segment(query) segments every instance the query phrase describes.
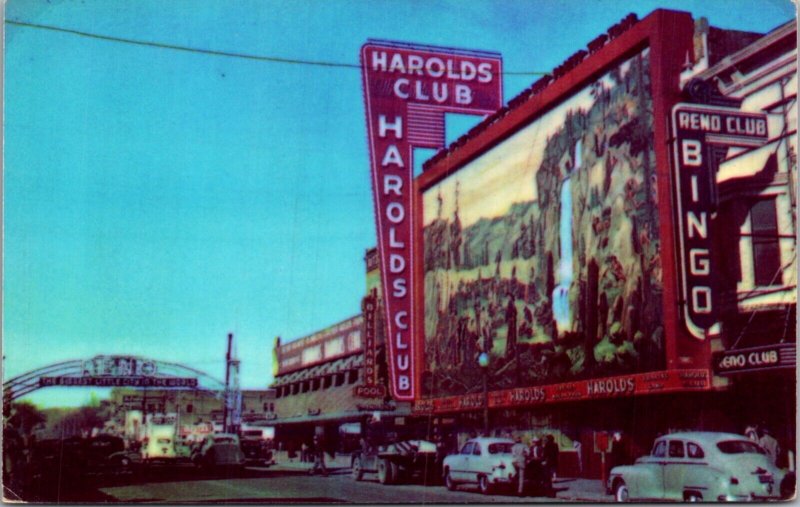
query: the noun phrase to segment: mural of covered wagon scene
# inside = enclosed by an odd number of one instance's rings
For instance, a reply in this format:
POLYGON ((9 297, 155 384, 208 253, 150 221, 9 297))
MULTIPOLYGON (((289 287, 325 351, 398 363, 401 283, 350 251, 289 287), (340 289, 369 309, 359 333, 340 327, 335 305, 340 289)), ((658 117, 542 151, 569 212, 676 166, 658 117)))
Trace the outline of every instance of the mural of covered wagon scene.
POLYGON ((481 374, 477 358, 482 351, 490 353, 489 387, 495 389, 555 383, 585 378, 652 370, 663 367, 662 287, 648 49, 618 65, 497 146, 424 191, 425 363, 422 386, 424 396, 457 395, 481 390, 481 374))

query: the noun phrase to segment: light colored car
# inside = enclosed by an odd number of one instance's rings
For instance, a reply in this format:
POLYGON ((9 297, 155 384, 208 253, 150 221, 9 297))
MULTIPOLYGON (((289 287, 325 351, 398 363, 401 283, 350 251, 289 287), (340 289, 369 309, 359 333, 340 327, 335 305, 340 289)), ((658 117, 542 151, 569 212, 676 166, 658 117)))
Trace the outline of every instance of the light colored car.
POLYGON ((622 502, 630 500, 717 501, 746 501, 758 499, 779 499, 779 489, 784 473, 771 463, 762 447, 745 436, 729 433, 707 432, 678 432, 656 438, 650 455, 640 458, 632 465, 614 467, 610 472, 607 484, 607 491, 614 494, 616 500, 622 502))
POLYGON ((147 461, 152 460, 172 460, 176 458, 175 441, 175 430, 173 426, 160 426, 154 425, 148 429, 142 448, 142 458, 147 461))
POLYGON ((516 479, 516 471, 512 461, 511 450, 514 444, 513 440, 505 438, 497 438, 481 437, 467 441, 459 453, 447 456, 443 463, 443 472, 447 489, 454 490, 458 484, 477 484, 481 493, 490 494, 497 486, 510 484, 516 479))

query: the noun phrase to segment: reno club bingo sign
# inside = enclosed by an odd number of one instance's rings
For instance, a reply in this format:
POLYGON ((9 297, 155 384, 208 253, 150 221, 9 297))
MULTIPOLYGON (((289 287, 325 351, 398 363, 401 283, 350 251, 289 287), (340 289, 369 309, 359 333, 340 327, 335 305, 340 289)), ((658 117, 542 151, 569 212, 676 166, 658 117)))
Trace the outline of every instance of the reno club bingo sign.
POLYGON ((414 360, 416 351, 412 331, 415 327, 412 278, 412 260, 415 254, 413 223, 417 212, 412 191, 414 147, 441 149, 445 143, 444 113, 491 114, 502 106, 502 60, 498 53, 466 50, 370 40, 361 49, 361 61, 370 151, 371 170, 385 311, 387 354, 392 395, 398 400, 412 400, 415 396, 414 360))

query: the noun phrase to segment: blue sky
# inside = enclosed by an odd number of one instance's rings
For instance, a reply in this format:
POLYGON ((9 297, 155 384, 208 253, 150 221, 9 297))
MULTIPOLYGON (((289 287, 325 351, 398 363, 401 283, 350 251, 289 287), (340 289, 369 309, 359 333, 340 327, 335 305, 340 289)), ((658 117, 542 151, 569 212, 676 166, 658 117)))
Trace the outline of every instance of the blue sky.
MULTIPOLYGON (((223 378, 226 333, 236 335, 243 388, 263 388, 269 384, 272 337, 297 338, 356 314, 365 286, 363 254, 375 241, 361 82, 358 69, 281 64, 125 44, 5 23, 3 379, 58 361, 118 352, 180 362, 223 378)), ((9 0, 5 19, 132 39, 231 52, 355 64, 367 37, 499 51, 507 71, 549 71, 631 11, 642 17, 660 6, 707 16, 713 26, 765 32, 794 17, 795 8, 788 0, 616 1, 609 0, 387 1, 317 1, 9 0)), ((45 405, 69 405, 88 399, 89 392, 52 389, 36 392, 30 399, 45 405)), ((510 99, 535 80, 535 75, 505 77, 504 99, 510 99)), ((452 118, 448 124, 448 142, 481 119, 452 118)))

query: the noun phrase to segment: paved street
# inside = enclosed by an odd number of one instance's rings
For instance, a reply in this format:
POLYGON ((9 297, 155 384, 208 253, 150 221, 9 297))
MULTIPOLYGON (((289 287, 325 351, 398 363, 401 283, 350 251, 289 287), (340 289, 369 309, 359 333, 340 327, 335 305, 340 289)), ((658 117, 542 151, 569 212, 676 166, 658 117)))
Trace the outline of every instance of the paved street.
POLYGON ((178 502, 296 502, 307 503, 324 502, 347 503, 497 503, 544 502, 577 500, 606 501, 611 499, 600 492, 600 481, 562 480, 556 482, 557 499, 543 497, 518 497, 503 493, 489 496, 480 495, 474 488, 463 486, 457 491, 450 492, 443 486, 424 486, 416 484, 406 484, 386 486, 379 484, 374 476, 367 476, 364 481, 356 482, 350 477, 348 468, 336 468, 328 477, 308 476, 307 464, 287 463, 268 468, 250 468, 234 475, 219 474, 215 476, 203 475, 189 469, 153 470, 124 484, 101 487, 98 491, 110 501, 171 503, 178 502))

